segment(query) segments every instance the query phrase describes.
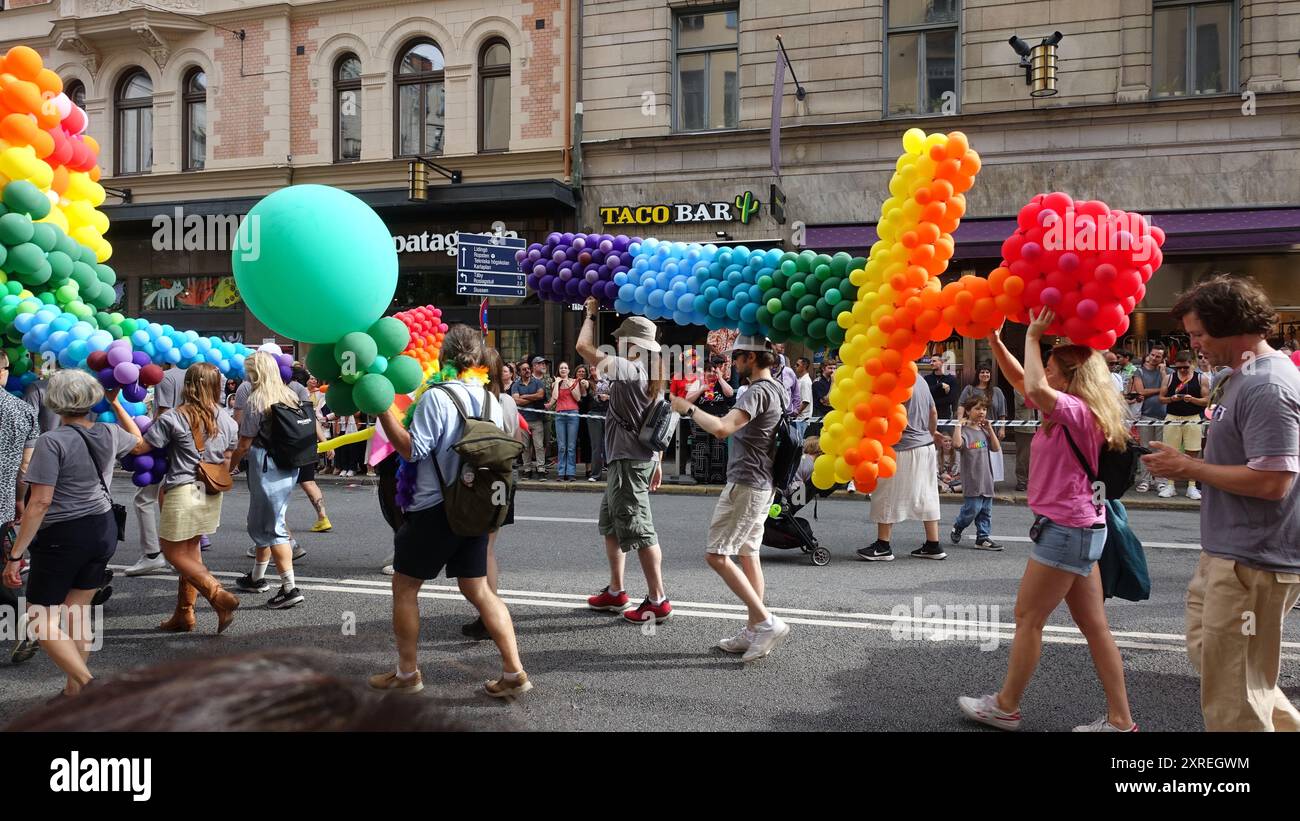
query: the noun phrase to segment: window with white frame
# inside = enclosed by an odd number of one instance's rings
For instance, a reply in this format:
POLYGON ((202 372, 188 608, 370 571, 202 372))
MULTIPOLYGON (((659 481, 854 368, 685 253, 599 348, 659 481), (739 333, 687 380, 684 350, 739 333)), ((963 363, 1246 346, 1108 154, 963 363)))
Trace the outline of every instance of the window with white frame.
POLYGON ((959 0, 888 0, 886 44, 887 58, 886 112, 888 116, 902 116, 943 113, 945 100, 950 99, 955 102, 959 83, 959 62, 958 58, 960 6, 959 0))

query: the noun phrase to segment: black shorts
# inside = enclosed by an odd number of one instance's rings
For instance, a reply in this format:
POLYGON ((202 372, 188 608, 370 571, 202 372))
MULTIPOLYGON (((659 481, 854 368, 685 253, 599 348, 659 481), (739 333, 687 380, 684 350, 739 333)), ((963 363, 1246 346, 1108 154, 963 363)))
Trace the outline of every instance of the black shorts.
POLYGON ((487 575, 487 535, 468 537, 456 535, 450 528, 442 503, 424 510, 406 512, 404 522, 394 537, 394 570, 403 575, 423 580, 435 579, 445 568, 446 578, 479 578, 487 575))
POLYGON ((308 466, 298 468, 298 476, 296 483, 299 485, 309 482, 314 481, 316 475, 317 467, 316 462, 308 466))
POLYGON ((97 590, 103 585, 107 567, 117 548, 117 530, 112 511, 51 524, 40 530, 31 546, 31 567, 27 581, 26 598, 30 604, 46 606, 63 604, 71 590, 97 590))

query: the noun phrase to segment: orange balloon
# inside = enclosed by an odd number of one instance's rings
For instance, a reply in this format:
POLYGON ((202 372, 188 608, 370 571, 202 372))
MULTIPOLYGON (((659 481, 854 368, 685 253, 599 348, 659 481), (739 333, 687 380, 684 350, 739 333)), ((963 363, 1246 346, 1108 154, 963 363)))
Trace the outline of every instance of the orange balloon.
POLYGON ((947 212, 947 207, 945 203, 936 201, 929 201, 929 189, 922 189, 918 193, 918 202, 921 193, 925 193, 928 204, 924 204, 921 216, 922 221, 939 224, 944 218, 947 212))
POLYGON ((942 291, 937 288, 933 288, 929 287, 931 281, 937 283, 937 280, 931 280, 927 282, 927 288, 921 292, 920 297, 924 310, 940 310, 944 305, 942 291))
POLYGON ((898 383, 897 374, 890 372, 884 372, 875 377, 873 386, 876 393, 882 393, 888 395, 898 383))
POLYGON ((978 154, 974 151, 970 151, 961 159, 961 169, 964 174, 970 177, 974 177, 981 170, 982 162, 978 154))
POLYGON ((66 191, 69 181, 69 172, 65 166, 60 165, 54 169, 53 178, 51 185, 52 190, 61 195, 66 191))
POLYGON ((883 364, 879 358, 872 358, 865 363, 864 367, 867 373, 873 377, 879 376, 885 371, 883 364))
POLYGON ((1004 315, 1010 316, 1016 312, 1021 305, 1019 299, 1006 293, 995 296, 995 303, 999 312, 1004 315))
POLYGON ((897 385, 888 395, 892 401, 900 405, 908 400, 911 394, 911 388, 900 385, 897 385))
POLYGON ((964 133, 959 131, 954 131, 949 134, 947 143, 945 147, 945 159, 962 159, 969 149, 969 144, 968 139, 964 133))
POLYGON ((908 231, 903 233, 900 239, 901 244, 906 248, 911 249, 916 247, 920 241, 916 231, 908 231))
POLYGON ((881 318, 877 325, 883 333, 887 335, 891 334, 897 329, 898 325, 896 319, 891 315, 886 315, 881 318))
POLYGON ((54 72, 46 68, 41 68, 33 80, 42 91, 56 96, 63 91, 63 84, 61 78, 54 72))
POLYGON ((857 449, 864 460, 873 463, 878 461, 883 454, 883 447, 879 441, 871 438, 865 438, 858 444, 857 449))
POLYGON ((1017 297, 1023 293, 1026 283, 1021 277, 1014 275, 1008 275, 1003 283, 1003 289, 1004 293, 1013 297, 1017 297))
POLYGON ((6 116, 0 122, 0 136, 13 145, 22 146, 32 145, 41 129, 30 115, 14 113, 6 116))
MULTIPOLYGON (((918 335, 910 346, 903 350, 904 357, 910 360, 915 360, 920 358, 925 355, 927 346, 926 343, 928 338, 924 337, 918 335)), ((942 338, 947 338, 951 331, 942 338)))
POLYGON ((1003 293, 1003 285, 1006 279, 1010 274, 1009 270, 1002 267, 998 267, 991 272, 988 277, 988 281, 991 293, 997 295, 1003 293))
POLYGON ((6 53, 4 61, 4 70, 22 80, 34 80, 42 68, 42 61, 38 52, 28 46, 17 46, 12 48, 6 53))
POLYGON ((878 474, 880 478, 889 478, 895 475, 896 469, 896 462, 894 458, 887 455, 880 457, 878 465, 878 474))
POLYGON ((956 326, 960 324, 964 324, 963 312, 954 304, 946 307, 942 311, 942 317, 945 324, 951 326, 956 326))
POLYGON ((43 100, 39 87, 33 82, 22 80, 15 80, 3 85, 3 89, 0 93, 0 98, 8 108, 15 112, 37 114, 41 109, 43 100))
POLYGON ((101 171, 100 167, 96 164, 91 170, 88 175, 92 181, 99 182, 101 175, 101 171))
MULTIPOLYGON (((917 372, 910 368, 905 368, 898 374, 899 384, 904 387, 911 388, 916 384, 917 378, 917 372)), ((921 349, 924 350, 924 345, 921 349)))
POLYGON ((946 150, 944 145, 940 144, 930 146, 929 157, 937 163, 940 163, 946 159, 946 150))
MULTIPOLYGON (((878 477, 878 468, 875 463, 867 461, 860 461, 856 466, 854 473, 854 483, 856 488, 875 485, 878 477)), ((848 460, 848 453, 856 453, 851 450, 844 455, 847 462, 848 460)))
POLYGON ((851 448, 844 452, 843 457, 850 466, 856 466, 863 461, 863 456, 857 449, 851 448))
POLYGON ((960 290, 954 298, 953 307, 957 308, 961 316, 968 316, 975 300, 974 294, 969 290, 960 290))
POLYGON ((98 156, 100 151, 100 146, 94 138, 88 135, 82 135, 84 143, 91 152, 93 156, 98 156))
POLYGON ((855 416, 864 422, 868 421, 872 416, 870 405, 866 401, 855 405, 853 411, 855 416))
POLYGON ((953 159, 946 159, 942 162, 940 162, 935 172, 935 176, 936 180, 945 180, 952 181, 961 174, 961 166, 960 161, 953 159))
POLYGON ((935 256, 935 249, 933 245, 926 244, 913 247, 909 254, 909 262, 916 265, 920 265, 925 267, 929 270, 928 264, 934 260, 935 256))
POLYGON ((909 287, 908 278, 905 272, 900 272, 892 275, 890 279, 890 285, 896 292, 905 290, 909 287))
POLYGON ((886 419, 881 417, 875 417, 865 423, 863 434, 865 438, 880 439, 884 437, 888 430, 888 423, 886 419))
POLYGON ((933 199, 947 203, 953 198, 956 192, 952 183, 945 179, 936 179, 930 186, 932 197, 933 199))
POLYGON ((993 297, 984 297, 977 300, 970 313, 973 321, 985 324, 991 324, 999 311, 993 297))
MULTIPOLYGON (((901 350, 909 346, 912 342, 912 332, 906 328, 900 328, 889 336, 889 347, 893 348, 896 350, 901 350)), ((881 390, 888 390, 885 387, 881 390)))
POLYGON ((869 403, 871 410, 871 415, 877 417, 885 417, 892 410, 893 404, 886 396, 879 394, 874 394, 869 398, 869 403))
POLYGON ((940 232, 937 226, 931 222, 923 222, 916 228, 916 234, 921 244, 933 244, 940 237, 940 232))

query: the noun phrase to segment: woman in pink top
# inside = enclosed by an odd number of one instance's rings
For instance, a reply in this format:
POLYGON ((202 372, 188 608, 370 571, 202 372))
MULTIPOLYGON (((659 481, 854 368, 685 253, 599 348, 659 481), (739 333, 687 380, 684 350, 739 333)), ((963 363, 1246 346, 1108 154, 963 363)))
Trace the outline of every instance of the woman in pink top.
POLYGON ((1056 318, 1046 307, 1031 323, 1026 334, 1024 368, 1017 363, 995 332, 988 338, 1004 375, 1042 413, 1043 425, 1033 437, 1028 490, 1029 506, 1037 516, 1031 535, 1035 542, 1021 582, 1015 606, 1016 627, 1007 673, 1001 692, 976 698, 961 696, 958 704, 968 718, 1003 729, 1016 730, 1021 724, 1020 700, 1039 662, 1044 624, 1064 599, 1071 617, 1086 639, 1108 702, 1108 715, 1090 724, 1076 727, 1075 731, 1136 732, 1128 704, 1121 657, 1105 617, 1101 580, 1096 565, 1106 541, 1105 508, 1070 445, 1070 438, 1089 461, 1089 469, 1095 473, 1102 446, 1121 452, 1129 439, 1125 410, 1113 386, 1102 354, 1085 346, 1065 345, 1054 348, 1044 366, 1040 347, 1043 334, 1056 318))
POLYGON ((578 413, 579 403, 583 395, 581 381, 570 377, 570 365, 566 362, 560 362, 557 368, 557 377, 554 382, 552 398, 557 415, 555 423, 558 453, 557 458, 557 475, 560 481, 574 481, 576 474, 576 450, 579 422, 578 413))

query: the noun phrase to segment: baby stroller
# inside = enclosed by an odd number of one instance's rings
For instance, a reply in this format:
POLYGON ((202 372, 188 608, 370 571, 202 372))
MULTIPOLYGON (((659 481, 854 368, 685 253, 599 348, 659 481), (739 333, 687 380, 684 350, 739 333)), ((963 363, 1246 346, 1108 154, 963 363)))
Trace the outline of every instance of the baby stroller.
POLYGON ((830 491, 821 491, 808 482, 794 487, 802 491, 802 500, 796 503, 794 492, 779 490, 775 493, 772 506, 764 525, 763 545, 781 550, 798 549, 811 556, 812 564, 819 567, 829 564, 831 554, 827 548, 820 546, 807 519, 794 515, 815 495, 829 495, 830 491))

